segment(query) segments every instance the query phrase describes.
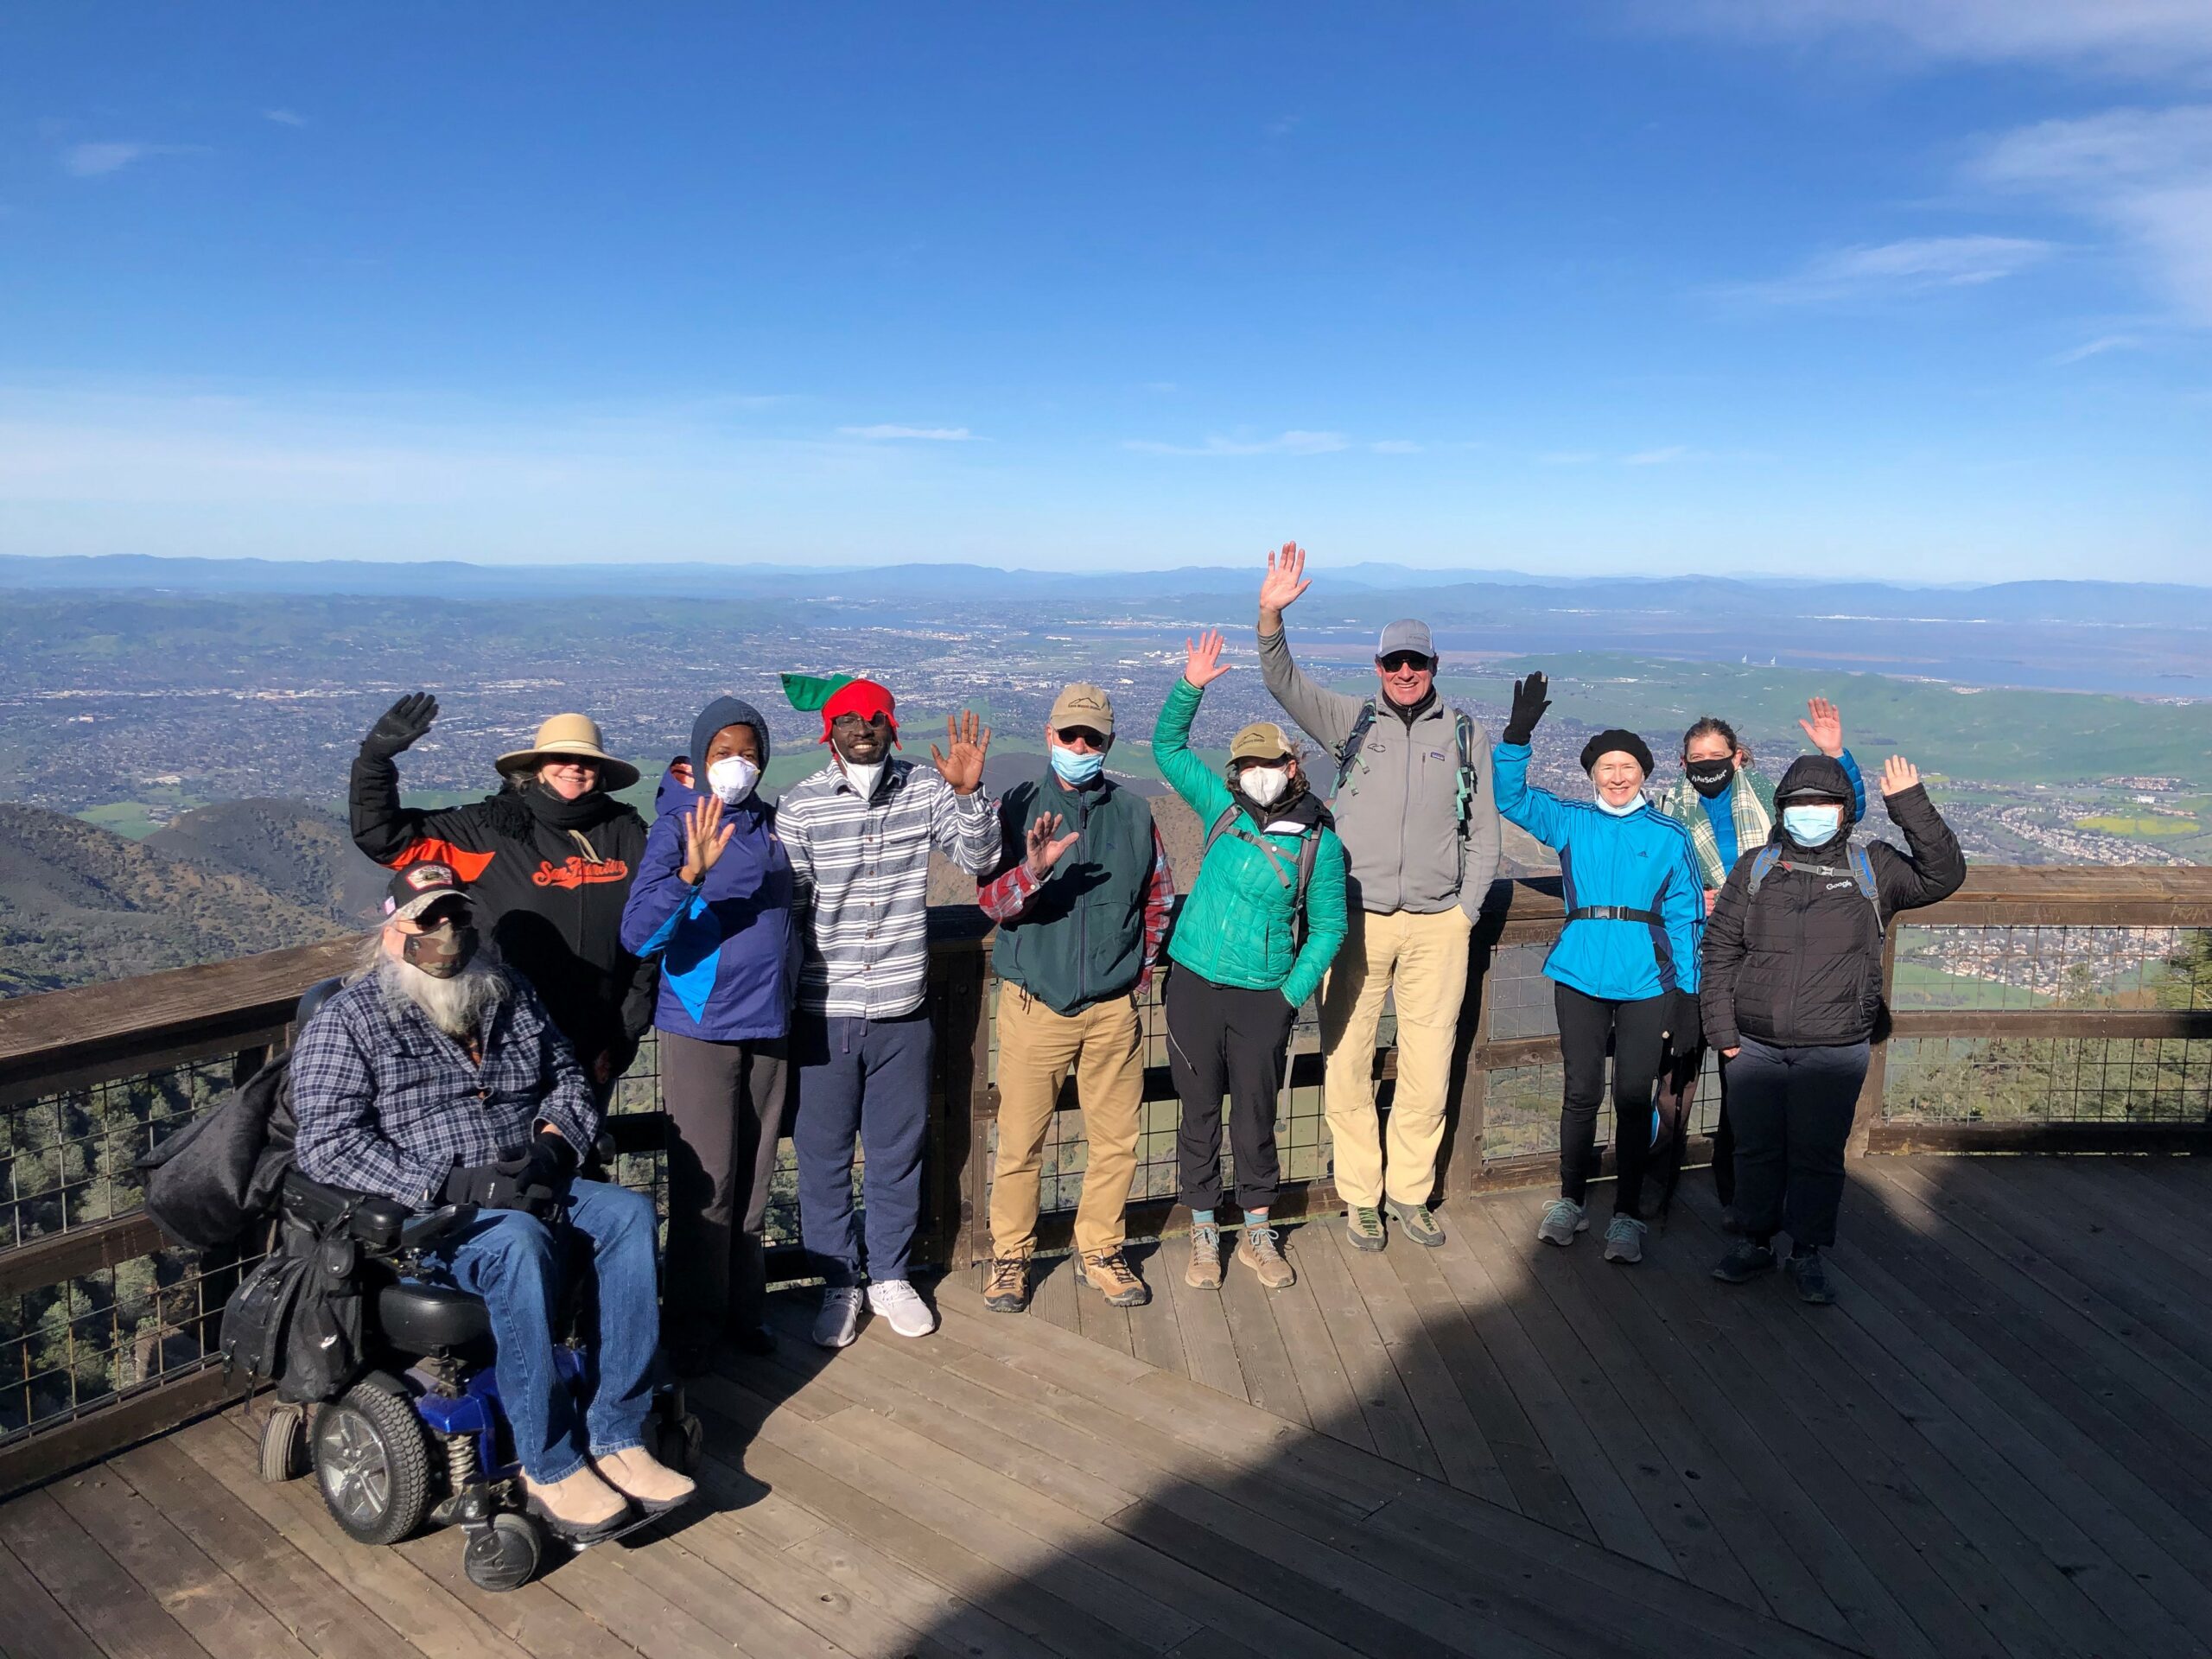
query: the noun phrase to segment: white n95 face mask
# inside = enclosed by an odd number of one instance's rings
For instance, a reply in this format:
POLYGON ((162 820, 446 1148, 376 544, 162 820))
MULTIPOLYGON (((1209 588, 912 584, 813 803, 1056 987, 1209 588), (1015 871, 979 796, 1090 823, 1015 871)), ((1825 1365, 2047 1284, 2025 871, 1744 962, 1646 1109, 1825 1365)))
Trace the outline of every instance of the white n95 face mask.
POLYGON ((1263 806, 1271 806, 1282 798, 1290 785, 1287 768, 1256 765, 1245 767, 1239 779, 1241 788, 1252 800, 1263 806))
POLYGON ((759 767, 750 760, 742 756, 731 756, 715 762, 707 769, 709 788, 724 805, 737 805, 749 797, 756 785, 760 776, 759 767))

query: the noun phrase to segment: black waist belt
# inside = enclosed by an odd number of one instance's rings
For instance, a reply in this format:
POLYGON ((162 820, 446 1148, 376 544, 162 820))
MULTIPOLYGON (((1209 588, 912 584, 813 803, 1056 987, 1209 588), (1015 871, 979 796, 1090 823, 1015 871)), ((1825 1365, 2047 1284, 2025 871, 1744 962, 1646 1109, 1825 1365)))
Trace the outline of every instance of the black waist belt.
POLYGON ((1622 919, 1658 925, 1662 919, 1657 912, 1649 910, 1616 906, 1595 906, 1577 908, 1568 912, 1565 919, 1569 922, 1584 919, 1622 919))

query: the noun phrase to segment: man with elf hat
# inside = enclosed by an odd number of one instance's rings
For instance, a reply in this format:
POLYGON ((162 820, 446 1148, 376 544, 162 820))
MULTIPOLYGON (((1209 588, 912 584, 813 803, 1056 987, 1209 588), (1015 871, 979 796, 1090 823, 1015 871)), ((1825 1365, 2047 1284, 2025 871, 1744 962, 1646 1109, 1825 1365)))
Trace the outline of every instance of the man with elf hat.
POLYGON ((796 709, 820 712, 830 762, 783 793, 777 822, 791 861, 803 949, 791 1043, 800 1091, 795 1129, 803 1240, 827 1282, 813 1340, 834 1350, 855 1339, 863 1291, 862 1254, 855 1223, 851 1182, 855 1136, 864 1154, 865 1293, 868 1307, 903 1337, 928 1335, 936 1320, 907 1279, 909 1254, 918 1217, 932 1034, 924 1003, 927 968, 926 912, 930 851, 936 848, 971 875, 987 875, 1000 860, 1000 825, 981 785, 990 735, 972 711, 947 720, 947 753, 931 745, 932 770, 891 755, 899 741, 893 696, 874 680, 784 675, 785 691, 796 709))

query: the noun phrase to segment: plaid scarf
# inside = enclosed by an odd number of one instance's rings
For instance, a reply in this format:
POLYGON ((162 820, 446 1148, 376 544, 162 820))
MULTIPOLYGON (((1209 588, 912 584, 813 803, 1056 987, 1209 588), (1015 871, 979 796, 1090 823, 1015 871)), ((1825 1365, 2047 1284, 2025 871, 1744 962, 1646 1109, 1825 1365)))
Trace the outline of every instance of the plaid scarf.
MULTIPOLYGON (((1705 887, 1717 888, 1724 885, 1730 871, 1722 863, 1717 838, 1701 798, 1685 774, 1669 789, 1660 804, 1661 811, 1687 825, 1705 887)), ((1729 804, 1735 830, 1738 856, 1767 842, 1773 825, 1772 785, 1759 773, 1740 767, 1733 773, 1729 788, 1729 804)))

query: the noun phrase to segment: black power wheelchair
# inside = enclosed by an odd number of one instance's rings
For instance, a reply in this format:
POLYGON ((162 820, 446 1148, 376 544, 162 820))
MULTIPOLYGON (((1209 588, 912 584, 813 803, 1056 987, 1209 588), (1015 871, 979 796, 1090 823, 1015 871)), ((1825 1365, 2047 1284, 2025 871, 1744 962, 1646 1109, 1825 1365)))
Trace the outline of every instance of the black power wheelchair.
MULTIPOLYGON (((314 1239, 321 1269, 359 1294, 361 1366, 340 1395, 317 1404, 277 1403, 263 1422, 259 1473, 269 1481, 293 1480, 313 1471, 332 1517, 355 1541, 378 1546, 399 1542, 426 1523, 462 1529, 466 1576, 485 1591, 514 1590, 537 1572, 549 1535, 522 1507, 520 1473, 498 1389, 486 1306, 472 1293, 416 1280, 423 1253, 476 1219, 475 1205, 448 1205, 419 1215, 396 1200, 316 1183, 294 1168, 285 1173, 277 1207, 289 1228, 314 1239)), ((645 1446, 664 1466, 692 1474, 701 1463, 703 1429, 677 1385, 658 1389, 645 1427, 645 1446)), ((562 1382, 580 1391, 587 1376, 585 1271, 569 1274, 554 1352, 562 1382)), ((339 985, 335 980, 312 988, 300 1003, 299 1027, 339 985)), ((660 1516, 646 1516, 592 1541, 607 1541, 660 1516)), ((605 1163, 613 1150, 602 1143, 594 1159, 605 1163)))

